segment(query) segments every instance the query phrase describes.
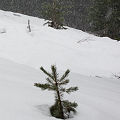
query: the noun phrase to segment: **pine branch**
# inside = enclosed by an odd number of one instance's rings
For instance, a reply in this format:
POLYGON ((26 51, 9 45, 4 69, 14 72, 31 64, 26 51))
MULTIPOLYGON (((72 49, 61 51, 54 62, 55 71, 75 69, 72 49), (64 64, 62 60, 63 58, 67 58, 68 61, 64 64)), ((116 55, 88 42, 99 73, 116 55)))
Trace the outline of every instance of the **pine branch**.
POLYGON ((36 83, 33 85, 42 89, 42 90, 46 90, 46 89, 50 90, 54 90, 55 88, 48 84, 44 84, 36 83))
POLYGON ((73 92, 78 90, 78 87, 71 87, 67 89, 66 90, 66 91, 69 95, 72 91, 73 92))
POLYGON ((74 112, 75 113, 76 112, 75 108, 79 105, 77 103, 73 102, 74 103, 67 101, 69 100, 65 100, 61 102, 63 103, 63 105, 66 110, 66 112, 70 113, 70 111, 74 112))
POLYGON ((48 82, 49 83, 52 85, 56 84, 49 78, 46 78, 46 79, 48 82))
POLYGON ((66 71, 60 79, 60 82, 66 78, 66 76, 67 78, 70 72, 69 68, 67 71, 66 69, 66 71))
POLYGON ((42 67, 39 68, 48 76, 52 79, 53 79, 53 76, 42 67))
POLYGON ((57 69, 55 65, 52 65, 51 68, 53 77, 56 82, 57 80, 57 69))
POLYGON ((64 105, 64 106, 68 106, 76 108, 78 105, 76 102, 71 102, 67 100, 63 100, 65 101, 62 101, 64 105))
POLYGON ((61 93, 62 92, 66 92, 66 89, 64 88, 60 88, 61 93))
POLYGON ((59 85, 65 85, 69 83, 69 79, 67 79, 59 83, 59 85))

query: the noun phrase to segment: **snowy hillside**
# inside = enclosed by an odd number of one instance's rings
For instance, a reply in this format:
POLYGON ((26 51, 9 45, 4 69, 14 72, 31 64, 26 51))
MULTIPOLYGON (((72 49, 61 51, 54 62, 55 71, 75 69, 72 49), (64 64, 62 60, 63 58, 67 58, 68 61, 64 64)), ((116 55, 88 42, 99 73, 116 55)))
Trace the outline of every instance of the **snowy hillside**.
POLYGON ((120 58, 120 43, 116 41, 114 41, 108 38, 104 38, 96 37, 94 36, 81 31, 70 28, 67 30, 56 30, 43 25, 45 21, 40 19, 21 15, 19 14, 12 13, 0 11, 0 31, 6 31, 6 33, 1 33, 0 36, 0 56, 6 58, 13 60, 16 62, 25 64, 33 67, 38 68, 42 65, 47 67, 52 64, 57 64, 60 69, 63 70, 66 68, 68 68, 75 72, 86 75, 90 75, 94 76, 98 75, 107 76, 111 76, 112 74, 120 72, 120 62, 119 64, 120 58), (28 33, 27 27, 27 23, 28 19, 31 21, 32 31, 31 33, 28 33))
POLYGON ((0 86, 0 120, 58 120, 50 116, 48 109, 54 102, 54 94, 51 95, 51 92, 47 91, 43 91, 33 86, 35 82, 45 82, 45 77, 38 68, 43 65, 47 69, 49 69, 51 64, 56 64, 60 73, 69 68, 71 71, 70 77, 71 85, 79 86, 79 91, 67 97, 72 101, 76 101, 79 105, 77 109, 78 113, 70 120, 120 120, 120 80, 113 77, 113 74, 120 74, 120 43, 116 41, 112 40, 108 38, 103 38, 94 36, 76 29, 69 28, 66 30, 56 30, 43 25, 45 21, 41 19, 36 18, 23 15, 16 13, 0 11, 0 86), (31 22, 32 33, 29 33, 27 29, 27 24, 28 18, 31 22))

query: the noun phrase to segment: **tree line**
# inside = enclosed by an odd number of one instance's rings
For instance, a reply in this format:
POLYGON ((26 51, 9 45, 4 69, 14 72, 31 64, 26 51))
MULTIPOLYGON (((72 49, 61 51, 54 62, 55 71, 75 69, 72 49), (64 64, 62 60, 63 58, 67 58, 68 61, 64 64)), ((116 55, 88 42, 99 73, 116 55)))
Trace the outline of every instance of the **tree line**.
MULTIPOLYGON (((51 20, 50 15, 49 13, 48 15, 50 16, 46 16, 44 12, 43 14, 42 11, 44 5, 44 9, 47 4, 46 10, 50 10, 50 7, 47 6, 51 5, 54 2, 56 1, 56 8, 58 8, 57 14, 59 13, 58 17, 60 18, 59 22, 62 26, 62 24, 79 29, 90 32, 94 33, 100 36, 107 36, 114 39, 120 40, 120 6, 120 0, 0 0, 0 9, 16 12, 23 13, 21 14, 26 14, 34 16, 40 17, 51 20), (68 11, 69 13, 69 14, 67 13, 68 11), (70 8, 72 9, 67 9, 70 8), (66 13, 68 14, 63 14, 66 13)), ((56 25, 56 28, 59 26, 54 24, 55 27, 56 25)))

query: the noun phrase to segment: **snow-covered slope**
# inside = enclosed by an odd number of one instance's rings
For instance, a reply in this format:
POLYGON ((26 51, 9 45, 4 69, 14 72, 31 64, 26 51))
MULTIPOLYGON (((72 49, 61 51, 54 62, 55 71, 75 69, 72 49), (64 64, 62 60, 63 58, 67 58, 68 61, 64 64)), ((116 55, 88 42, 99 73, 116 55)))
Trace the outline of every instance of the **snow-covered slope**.
POLYGON ((69 96, 65 96, 72 101, 76 101, 79 105, 77 109, 78 113, 70 120, 120 120, 120 81, 114 78, 111 78, 112 75, 120 72, 120 43, 112 40, 108 38, 102 38, 94 36, 76 29, 69 28, 66 30, 56 30, 47 26, 43 26, 44 20, 15 13, 9 12, 0 11, 0 86, 0 120, 58 120, 50 116, 48 108, 54 103, 54 95, 50 92, 41 90, 33 86, 35 82, 45 82, 45 77, 38 68, 43 65, 47 69, 49 69, 51 64, 56 64, 60 73, 68 68, 71 69, 70 79, 71 81, 70 85, 74 85, 79 87, 79 91, 69 96), (27 24, 28 18, 31 22, 32 33, 29 33, 27 29, 27 24))
POLYGON ((66 30, 56 30, 52 28, 43 25, 45 21, 44 20, 19 14, 1 11, 0 12, 0 30, 1 32, 6 31, 6 33, 1 33, 0 36, 0 56, 6 58, 13 60, 16 62, 25 64, 33 67, 38 68, 42 65, 47 67, 52 64, 57 64, 60 69, 62 70, 66 68, 68 68, 75 72, 86 75, 90 75, 94 76, 98 75, 107 76, 112 76, 112 74, 116 74, 116 73, 120 72, 120 62, 119 64, 120 58, 120 43, 107 38, 96 37, 76 29, 69 28, 66 30), (32 32, 28 34, 27 25, 27 24, 28 18, 31 22, 31 26, 32 32))
MULTIPOLYGON (((49 112, 49 108, 54 102, 54 94, 51 92, 45 91, 41 91, 40 89, 33 86, 35 82, 43 82, 45 81, 45 77, 41 72, 34 69, 30 67, 23 65, 17 64, 11 61, 4 59, 0 58, 0 112, 0 120, 58 120, 55 118, 51 117, 49 112)), ((79 91, 70 95, 71 96, 67 96, 68 99, 72 101, 76 101, 79 105, 77 109, 78 113, 70 120, 120 120, 120 81, 113 79, 102 78, 92 77, 87 77, 79 74, 71 73, 69 78, 71 79, 70 85, 76 85, 79 87, 79 91)))

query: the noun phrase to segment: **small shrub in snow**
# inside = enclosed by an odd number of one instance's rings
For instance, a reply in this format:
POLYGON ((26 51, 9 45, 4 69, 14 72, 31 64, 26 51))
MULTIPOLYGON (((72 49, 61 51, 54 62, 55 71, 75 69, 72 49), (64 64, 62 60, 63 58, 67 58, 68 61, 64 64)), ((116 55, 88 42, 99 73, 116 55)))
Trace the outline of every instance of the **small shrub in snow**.
POLYGON ((66 88, 62 86, 65 85, 69 83, 69 79, 66 79, 68 76, 70 72, 70 70, 66 70, 66 71, 62 76, 61 78, 57 78, 59 77, 57 71, 57 69, 55 65, 52 65, 51 68, 52 73, 51 71, 51 73, 47 72, 43 67, 39 68, 49 77, 46 78, 47 82, 48 83, 43 84, 37 83, 34 84, 35 86, 41 88, 43 90, 50 90, 55 92, 55 103, 54 105, 50 107, 50 111, 51 115, 57 118, 59 118, 64 119, 69 118, 71 112, 75 113, 76 112, 75 108, 77 107, 77 103, 73 102, 74 103, 67 101, 69 100, 63 100, 63 94, 66 93, 70 94, 70 93, 78 90, 78 87, 74 87, 66 88))

